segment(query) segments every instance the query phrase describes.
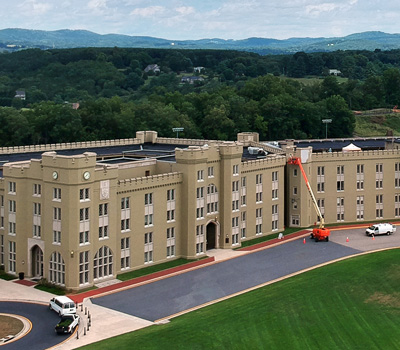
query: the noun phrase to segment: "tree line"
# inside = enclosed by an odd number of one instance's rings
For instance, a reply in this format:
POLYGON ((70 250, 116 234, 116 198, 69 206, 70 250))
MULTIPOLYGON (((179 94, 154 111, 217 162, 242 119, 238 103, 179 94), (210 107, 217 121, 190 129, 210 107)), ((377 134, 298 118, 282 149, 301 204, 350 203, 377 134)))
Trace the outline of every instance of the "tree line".
POLYGON ((161 136, 173 136, 172 127, 185 127, 184 137, 212 139, 234 140, 238 131, 258 131, 263 139, 306 138, 324 138, 322 119, 333 119, 328 131, 331 137, 351 137, 354 129, 354 116, 352 111, 382 107, 392 107, 400 103, 400 51, 344 52, 264 56, 247 52, 214 50, 177 50, 98 48, 57 50, 26 50, 0 55, 0 146, 133 137, 138 130, 157 130, 161 136), (180 78, 183 74, 204 76, 204 81, 188 84, 181 83, 180 78), (345 79, 328 75, 328 68, 340 69, 345 79), (160 72, 143 72, 148 64, 159 64, 160 72), (17 89, 26 91, 26 100, 14 98, 17 89), (295 78, 313 74, 315 78, 301 81, 295 78), (71 108, 70 102, 79 102, 79 109, 71 108), (202 67, 200 72, 194 72, 194 67, 202 67))

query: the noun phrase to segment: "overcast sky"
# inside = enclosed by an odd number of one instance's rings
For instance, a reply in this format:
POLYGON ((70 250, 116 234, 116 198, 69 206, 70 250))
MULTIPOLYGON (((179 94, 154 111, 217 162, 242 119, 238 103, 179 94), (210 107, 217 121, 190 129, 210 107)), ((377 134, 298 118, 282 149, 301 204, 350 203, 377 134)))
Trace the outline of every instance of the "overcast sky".
POLYGON ((150 36, 174 40, 198 39, 205 38, 240 39, 255 37, 282 39, 293 37, 333 37, 368 31, 382 31, 388 33, 400 33, 400 0, 216 0, 38 0, 0 0, 0 29, 13 28, 44 30, 73 29, 83 29, 102 34, 112 33, 139 36, 150 36))

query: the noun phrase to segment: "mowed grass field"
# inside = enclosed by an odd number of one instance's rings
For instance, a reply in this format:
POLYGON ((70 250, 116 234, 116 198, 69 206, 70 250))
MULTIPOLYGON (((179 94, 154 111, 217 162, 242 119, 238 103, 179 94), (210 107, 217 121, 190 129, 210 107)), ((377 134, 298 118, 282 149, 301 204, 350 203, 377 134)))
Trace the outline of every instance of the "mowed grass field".
POLYGON ((386 251, 360 256, 331 264, 207 307, 173 319, 168 324, 156 325, 90 345, 83 348, 96 350, 107 349, 283 349, 364 349, 400 349, 400 249, 386 251))

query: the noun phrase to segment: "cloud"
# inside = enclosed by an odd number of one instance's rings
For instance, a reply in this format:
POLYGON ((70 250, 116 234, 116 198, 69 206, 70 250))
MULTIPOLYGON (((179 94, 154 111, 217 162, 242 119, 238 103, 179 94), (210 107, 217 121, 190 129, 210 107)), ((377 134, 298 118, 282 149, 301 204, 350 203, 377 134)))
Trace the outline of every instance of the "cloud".
POLYGON ((153 17, 157 15, 163 14, 165 12, 165 8, 161 6, 148 6, 150 7, 141 8, 137 8, 130 12, 130 15, 134 16, 147 17, 153 17))
POLYGON ((305 12, 310 15, 314 16, 318 16, 322 14, 323 13, 337 11, 335 10, 342 11, 346 11, 350 10, 353 6, 357 4, 358 0, 349 0, 349 1, 342 3, 335 2, 335 3, 329 2, 331 3, 324 3, 316 5, 307 5, 305 9, 305 12))
POLYGON ((23 12, 32 16, 42 15, 46 13, 52 9, 54 5, 47 3, 49 2, 41 2, 34 0, 27 0, 22 3, 18 6, 21 10, 23 12))
POLYGON ((179 7, 175 9, 180 15, 184 15, 184 16, 192 14, 196 12, 194 8, 192 7, 179 7))

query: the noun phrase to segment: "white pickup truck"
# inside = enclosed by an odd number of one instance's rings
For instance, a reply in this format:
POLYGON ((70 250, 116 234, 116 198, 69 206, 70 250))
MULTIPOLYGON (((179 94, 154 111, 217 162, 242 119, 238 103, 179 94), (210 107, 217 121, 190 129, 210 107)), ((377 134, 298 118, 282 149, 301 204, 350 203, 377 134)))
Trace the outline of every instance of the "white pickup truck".
POLYGON ((378 223, 380 224, 375 224, 371 226, 366 229, 366 235, 371 236, 380 235, 382 234, 389 235, 395 232, 396 230, 396 226, 392 224, 388 223, 378 223))
POLYGON ((64 333, 72 333, 79 324, 80 323, 80 319, 79 315, 73 314, 66 314, 61 317, 61 318, 59 322, 55 327, 55 331, 59 334, 64 333))

